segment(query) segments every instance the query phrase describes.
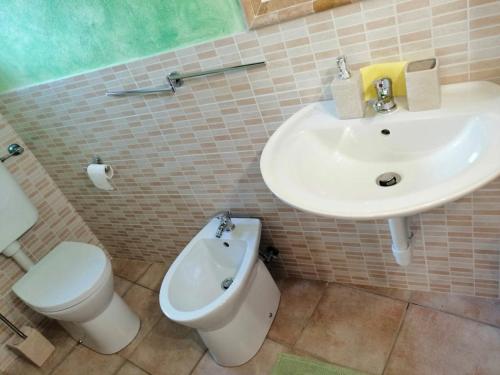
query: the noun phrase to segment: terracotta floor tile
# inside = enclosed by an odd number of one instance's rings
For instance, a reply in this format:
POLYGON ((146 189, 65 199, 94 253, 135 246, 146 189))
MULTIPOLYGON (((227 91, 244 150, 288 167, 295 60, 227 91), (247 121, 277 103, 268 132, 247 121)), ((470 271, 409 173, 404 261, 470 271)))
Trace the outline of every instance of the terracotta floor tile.
POLYGON ((148 375, 148 373, 133 364, 129 362, 126 362, 120 369, 116 374, 117 375, 148 375))
POLYGON ((275 319, 268 335, 270 339, 285 343, 291 345, 295 344, 308 320, 314 311, 326 287, 326 283, 322 282, 290 278, 277 281, 281 293, 281 298, 279 308, 275 319))
POLYGON ((125 348, 118 353, 127 359, 135 349, 163 315, 160 308, 159 303, 158 294, 146 288, 134 284, 125 295, 124 300, 139 317, 141 321, 141 327, 135 339, 125 348))
POLYGON ((195 375, 243 375, 270 374, 273 366, 277 359, 279 353, 288 351, 287 347, 269 340, 266 340, 257 355, 248 362, 241 366, 235 367, 224 367, 217 365, 208 352, 203 357, 195 369, 192 374, 195 375))
POLYGON ((357 289, 333 284, 328 286, 314 313, 299 339, 296 345, 297 349, 314 355, 334 363, 375 374, 381 374, 395 338, 407 305, 404 302, 380 296, 357 289))
POLYGON ((5 373, 9 375, 19 374, 28 375, 49 374, 55 367, 61 363, 68 354, 77 344, 75 340, 69 336, 63 328, 55 321, 51 321, 42 331, 42 334, 55 346, 55 350, 40 369, 23 358, 18 358, 8 369, 5 373))
POLYGON ((79 344, 70 354, 56 369, 52 374, 55 375, 110 375, 115 373, 120 368, 124 361, 124 359, 118 355, 101 355, 79 344))
POLYGON ((157 291, 159 291, 164 277, 170 266, 170 264, 157 263, 153 263, 147 270, 143 275, 137 282, 137 284, 141 285, 150 289, 157 291))
POLYGON ((195 330, 188 327, 177 324, 163 316, 130 357, 130 361, 154 375, 187 375, 191 372, 205 352, 205 347, 195 330))
POLYGON ((500 327, 500 300, 496 299, 491 299, 469 296, 449 295, 449 294, 429 292, 413 292, 411 301, 416 304, 426 306, 465 317, 494 325, 500 327))
POLYGON ((43 375, 48 373, 37 367, 37 366, 33 365, 23 358, 19 356, 4 372, 0 372, 0 374, 7 375, 43 375))
POLYGON ((412 290, 381 287, 374 286, 356 285, 352 285, 353 287, 361 289, 376 294, 404 301, 409 301, 411 297, 412 290))
POLYGON ((424 374, 441 375, 498 375, 500 371, 500 330, 477 322, 418 306, 411 305, 387 367, 385 375, 420 375, 424 374))
POLYGON ((123 296, 130 288, 133 284, 131 281, 125 279, 118 276, 114 276, 114 289, 117 294, 121 296, 123 296))
POLYGON ((112 266, 114 275, 119 276, 125 279, 130 281, 135 282, 142 276, 151 264, 152 263, 136 260, 125 259, 117 258, 112 258, 112 266))

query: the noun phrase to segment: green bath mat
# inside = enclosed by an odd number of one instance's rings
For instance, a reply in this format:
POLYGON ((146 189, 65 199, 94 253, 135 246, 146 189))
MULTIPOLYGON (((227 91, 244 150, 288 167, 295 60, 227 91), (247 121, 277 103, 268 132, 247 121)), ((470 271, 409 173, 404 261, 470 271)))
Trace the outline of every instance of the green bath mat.
POLYGON ((357 371, 306 358, 301 357, 284 353, 281 353, 272 371, 272 375, 367 375, 367 374, 357 371))

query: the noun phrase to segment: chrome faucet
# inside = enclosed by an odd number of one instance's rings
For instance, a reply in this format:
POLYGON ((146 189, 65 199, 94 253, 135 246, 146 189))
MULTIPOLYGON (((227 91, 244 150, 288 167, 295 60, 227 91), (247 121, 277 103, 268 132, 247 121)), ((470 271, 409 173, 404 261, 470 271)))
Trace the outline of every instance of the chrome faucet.
POLYGON ((223 211, 214 215, 214 217, 220 220, 220 223, 218 227, 216 233, 216 237, 220 239, 224 231, 228 231, 226 232, 232 231, 235 227, 236 226, 232 223, 230 211, 223 211))
POLYGON ((373 82, 377 95, 377 100, 374 101, 373 106, 376 112, 384 114, 394 111, 398 107, 394 101, 392 90, 392 80, 387 77, 383 77, 378 79, 373 82))

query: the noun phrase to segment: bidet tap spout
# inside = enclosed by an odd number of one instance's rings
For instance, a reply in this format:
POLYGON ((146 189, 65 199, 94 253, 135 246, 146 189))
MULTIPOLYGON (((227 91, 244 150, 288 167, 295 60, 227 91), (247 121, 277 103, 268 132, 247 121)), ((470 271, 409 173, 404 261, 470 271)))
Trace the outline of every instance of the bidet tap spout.
POLYGON ((217 229, 216 234, 216 238, 221 238, 224 231, 232 231, 235 227, 236 226, 232 223, 231 216, 231 212, 229 211, 223 211, 214 215, 214 217, 220 220, 220 223, 217 229))

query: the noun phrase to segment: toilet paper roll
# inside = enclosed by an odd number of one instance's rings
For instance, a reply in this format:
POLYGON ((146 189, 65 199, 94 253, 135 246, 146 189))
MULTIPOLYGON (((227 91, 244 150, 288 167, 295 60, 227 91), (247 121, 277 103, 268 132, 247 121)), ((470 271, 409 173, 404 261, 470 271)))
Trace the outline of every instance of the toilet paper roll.
POLYGON ((90 164, 87 168, 87 173, 90 179, 96 187, 102 190, 108 190, 106 191, 114 190, 114 186, 110 183, 113 176, 113 170, 110 165, 100 164, 90 164))

